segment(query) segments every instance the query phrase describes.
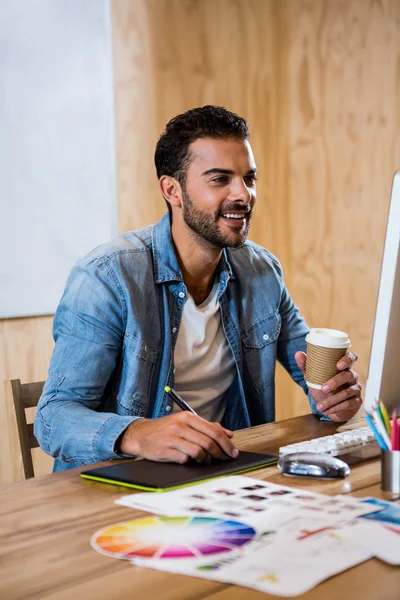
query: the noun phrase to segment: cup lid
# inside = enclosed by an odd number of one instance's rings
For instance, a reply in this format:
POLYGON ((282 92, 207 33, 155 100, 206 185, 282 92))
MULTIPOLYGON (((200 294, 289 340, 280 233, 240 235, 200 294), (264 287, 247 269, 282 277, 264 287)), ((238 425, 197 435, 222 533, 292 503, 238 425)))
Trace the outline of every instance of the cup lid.
POLYGON ((315 345, 330 348, 348 348, 351 346, 351 342, 346 332, 341 331, 333 329, 323 328, 312 328, 306 337, 306 342, 315 345))

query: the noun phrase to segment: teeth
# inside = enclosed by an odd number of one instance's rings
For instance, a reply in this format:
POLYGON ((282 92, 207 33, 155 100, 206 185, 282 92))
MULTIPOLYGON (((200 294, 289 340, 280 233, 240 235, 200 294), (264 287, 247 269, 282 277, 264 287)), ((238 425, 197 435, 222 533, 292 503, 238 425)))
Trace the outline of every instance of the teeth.
POLYGON ((240 215, 227 213, 222 215, 226 218, 239 219, 243 219, 244 217, 244 215, 240 215))

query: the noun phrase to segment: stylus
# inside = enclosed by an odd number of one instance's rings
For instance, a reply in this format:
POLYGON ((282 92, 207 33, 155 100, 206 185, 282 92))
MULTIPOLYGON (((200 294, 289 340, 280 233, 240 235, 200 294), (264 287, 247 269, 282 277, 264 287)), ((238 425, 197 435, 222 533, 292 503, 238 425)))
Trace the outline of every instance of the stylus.
MULTIPOLYGON (((165 386, 164 390, 179 407, 184 411, 188 411, 197 416, 199 416, 190 405, 172 388, 168 386, 165 386)), ((205 462, 209 463, 213 461, 212 456, 208 456, 205 462)), ((222 451, 224 455, 229 458, 233 458, 231 456, 222 451)))
POLYGON ((177 405, 178 406, 184 411, 188 411, 197 416, 198 416, 194 409, 172 388, 168 386, 165 386, 165 391, 177 405))

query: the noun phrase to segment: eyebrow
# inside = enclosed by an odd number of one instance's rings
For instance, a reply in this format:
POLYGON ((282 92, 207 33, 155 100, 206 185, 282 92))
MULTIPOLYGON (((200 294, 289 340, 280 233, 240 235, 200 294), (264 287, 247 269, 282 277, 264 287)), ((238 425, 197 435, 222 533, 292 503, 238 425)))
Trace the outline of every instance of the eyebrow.
MULTIPOLYGON (((202 173, 202 176, 206 176, 212 174, 218 174, 235 175, 234 171, 228 169, 216 168, 212 168, 202 173)), ((254 168, 256 169, 251 169, 245 174, 247 175, 252 174, 256 174, 258 170, 258 169, 254 168)))

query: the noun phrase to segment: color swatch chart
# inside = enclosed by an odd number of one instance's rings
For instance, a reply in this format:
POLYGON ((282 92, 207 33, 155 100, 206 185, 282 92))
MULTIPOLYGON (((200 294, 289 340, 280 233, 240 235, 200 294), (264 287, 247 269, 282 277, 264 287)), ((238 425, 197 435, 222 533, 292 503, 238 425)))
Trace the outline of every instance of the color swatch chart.
POLYGON ((96 532, 91 539, 91 544, 94 549, 101 553, 111 557, 130 560, 134 558, 150 559, 199 558, 234 551, 253 540, 256 534, 255 528, 237 521, 203 517, 172 517, 154 516, 111 525, 96 532))

